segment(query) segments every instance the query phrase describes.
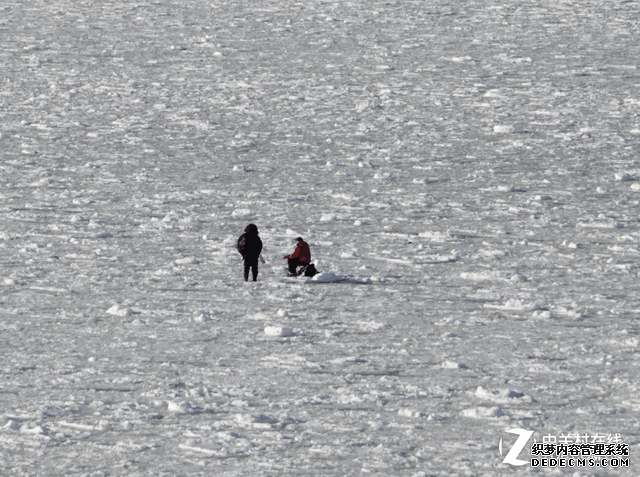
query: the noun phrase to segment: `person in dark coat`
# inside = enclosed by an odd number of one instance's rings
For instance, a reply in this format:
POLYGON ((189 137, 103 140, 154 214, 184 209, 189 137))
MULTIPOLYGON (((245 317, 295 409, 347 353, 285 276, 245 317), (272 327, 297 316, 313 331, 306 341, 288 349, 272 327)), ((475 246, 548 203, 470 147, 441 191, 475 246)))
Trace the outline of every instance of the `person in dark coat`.
POLYGON ((237 243, 237 247, 239 252, 242 256, 244 263, 244 275, 245 281, 248 281, 250 267, 252 271, 253 281, 257 281, 258 271, 258 263, 262 248, 262 242, 259 236, 257 227, 253 224, 249 224, 245 229, 245 233, 240 236, 237 243))
POLYGON ((296 270, 298 266, 303 265, 309 265, 311 261, 311 257, 310 250, 308 244, 304 241, 302 237, 297 237, 295 240, 297 241, 297 245, 295 250, 293 254, 283 257, 288 260, 288 270, 291 275, 296 275, 296 270))

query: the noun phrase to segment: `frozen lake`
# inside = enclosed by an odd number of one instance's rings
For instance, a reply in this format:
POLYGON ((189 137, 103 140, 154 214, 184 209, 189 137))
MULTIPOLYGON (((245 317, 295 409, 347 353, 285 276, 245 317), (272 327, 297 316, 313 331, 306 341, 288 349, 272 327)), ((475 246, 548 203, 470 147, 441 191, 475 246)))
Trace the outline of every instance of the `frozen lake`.
POLYGON ((635 476, 640 474, 639 388, 640 128, 640 11, 636 1, 334 1, 4 0, 0 6, 0 405, 0 468, 9 476, 513 476, 518 475, 635 476), (517 436, 506 432, 517 427, 535 432, 519 457, 529 461, 532 441, 629 443, 628 467, 519 468, 502 462, 517 436), (258 225, 264 248, 258 283, 245 283, 235 242, 249 222, 258 225), (315 280, 285 278, 285 259, 298 235, 305 237, 321 275, 315 280))

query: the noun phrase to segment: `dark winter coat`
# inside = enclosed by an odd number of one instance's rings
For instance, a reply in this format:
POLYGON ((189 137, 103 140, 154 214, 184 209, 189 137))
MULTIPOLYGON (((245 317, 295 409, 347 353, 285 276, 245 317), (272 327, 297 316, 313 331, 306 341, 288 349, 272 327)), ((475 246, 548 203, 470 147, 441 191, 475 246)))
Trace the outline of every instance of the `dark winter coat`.
POLYGON ((299 240, 296 248, 293 254, 285 256, 285 258, 297 258, 303 263, 307 263, 307 264, 311 262, 311 256, 309 247, 307 243, 302 240, 299 240))
POLYGON ((237 243, 237 247, 240 254, 242 255, 243 259, 256 259, 260 256, 262 248, 262 242, 258 234, 258 229, 254 224, 250 224, 245 229, 245 233, 240 236, 237 243))

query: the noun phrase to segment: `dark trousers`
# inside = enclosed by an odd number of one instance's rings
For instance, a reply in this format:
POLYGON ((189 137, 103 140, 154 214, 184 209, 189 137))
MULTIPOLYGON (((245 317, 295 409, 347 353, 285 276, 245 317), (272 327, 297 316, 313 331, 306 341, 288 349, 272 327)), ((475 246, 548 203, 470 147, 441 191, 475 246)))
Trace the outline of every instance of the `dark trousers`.
POLYGON ((258 267, 259 257, 244 257, 244 275, 245 281, 248 281, 250 267, 252 271, 253 281, 257 281, 258 271, 258 267))
POLYGON ((288 270, 290 274, 294 275, 298 272, 296 270, 298 266, 305 266, 309 263, 300 261, 298 258, 289 258, 288 261, 288 270))

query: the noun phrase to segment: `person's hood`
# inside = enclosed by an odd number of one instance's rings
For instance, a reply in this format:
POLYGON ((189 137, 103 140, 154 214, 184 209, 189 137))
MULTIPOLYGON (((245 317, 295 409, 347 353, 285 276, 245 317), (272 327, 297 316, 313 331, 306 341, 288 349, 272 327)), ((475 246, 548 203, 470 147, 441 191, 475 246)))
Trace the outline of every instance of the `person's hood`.
POLYGON ((253 224, 249 224, 245 229, 245 232, 249 234, 253 234, 257 235, 258 234, 258 230, 257 226, 253 224))

